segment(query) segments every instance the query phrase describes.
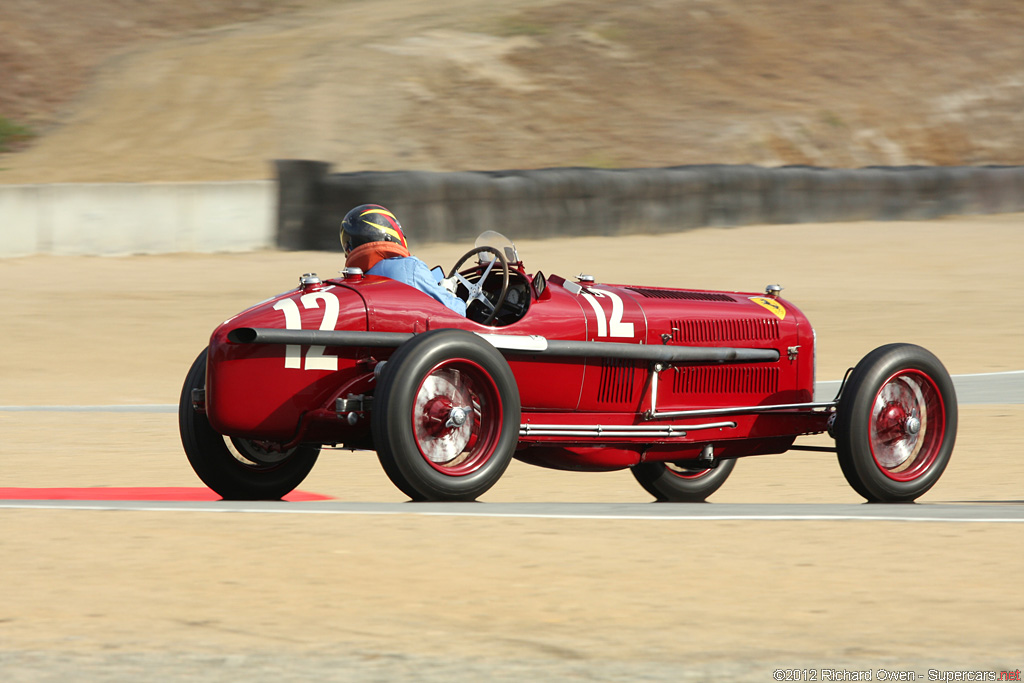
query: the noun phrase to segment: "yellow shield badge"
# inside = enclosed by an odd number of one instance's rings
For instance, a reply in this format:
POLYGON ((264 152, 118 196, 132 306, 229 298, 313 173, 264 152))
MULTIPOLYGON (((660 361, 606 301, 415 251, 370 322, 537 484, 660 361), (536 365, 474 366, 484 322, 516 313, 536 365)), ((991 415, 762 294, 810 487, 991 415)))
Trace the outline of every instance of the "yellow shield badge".
POLYGON ((785 318, 786 312, 784 306, 776 300, 768 297, 750 297, 750 300, 759 305, 767 309, 773 313, 781 320, 785 318))

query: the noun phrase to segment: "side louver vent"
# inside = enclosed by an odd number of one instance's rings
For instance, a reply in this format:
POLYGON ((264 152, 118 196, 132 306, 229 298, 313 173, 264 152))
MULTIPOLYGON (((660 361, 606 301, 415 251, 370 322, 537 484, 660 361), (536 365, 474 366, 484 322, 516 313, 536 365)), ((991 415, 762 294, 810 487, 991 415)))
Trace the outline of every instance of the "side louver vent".
POLYGON ((725 302, 736 302, 735 298, 726 294, 702 292, 684 291, 664 289, 646 288, 637 288, 629 287, 628 289, 641 295, 648 298, 689 300, 694 301, 725 302))
POLYGON ((777 319, 749 319, 721 320, 675 320, 670 322, 673 341, 681 343, 734 342, 751 341, 773 341, 779 339, 779 327, 777 319))
POLYGON ((675 375, 673 389, 678 394, 716 394, 720 393, 761 394, 777 392, 779 376, 777 368, 732 366, 701 366, 699 367, 681 367, 675 375))
POLYGON ((634 384, 636 373, 633 362, 619 359, 603 359, 598 396, 599 402, 620 403, 633 401, 634 393, 634 384))

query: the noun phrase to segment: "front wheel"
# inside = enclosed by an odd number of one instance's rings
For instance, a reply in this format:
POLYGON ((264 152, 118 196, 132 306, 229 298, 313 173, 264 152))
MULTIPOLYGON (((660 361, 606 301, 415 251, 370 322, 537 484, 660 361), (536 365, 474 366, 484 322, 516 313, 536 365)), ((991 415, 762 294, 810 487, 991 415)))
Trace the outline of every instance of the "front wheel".
POLYGON ((276 500, 291 492, 308 474, 319 456, 319 448, 304 445, 283 451, 274 444, 238 438, 226 438, 212 428, 205 414, 192 405, 192 390, 205 388, 207 350, 203 350, 196 359, 186 377, 179 402, 179 430, 183 446, 191 466, 202 481, 226 500, 276 500))
POLYGON ((925 493, 937 482, 949 462, 957 431, 957 402, 952 380, 943 365, 933 354, 918 346, 907 344, 891 344, 873 350, 854 368, 839 400, 834 429, 839 463, 846 479, 857 492, 871 502, 911 502, 925 493))
POLYGON ((452 328, 423 333, 399 348, 386 363, 380 375, 370 425, 379 460, 392 482, 413 500, 446 501, 474 500, 495 484, 509 464, 518 441, 521 408, 517 385, 508 363, 493 346, 474 334, 452 328))
POLYGON ((735 467, 735 458, 718 461, 716 467, 708 469, 688 468, 671 463, 653 462, 640 464, 632 467, 631 472, 640 485, 660 502, 702 502, 722 486, 735 467))

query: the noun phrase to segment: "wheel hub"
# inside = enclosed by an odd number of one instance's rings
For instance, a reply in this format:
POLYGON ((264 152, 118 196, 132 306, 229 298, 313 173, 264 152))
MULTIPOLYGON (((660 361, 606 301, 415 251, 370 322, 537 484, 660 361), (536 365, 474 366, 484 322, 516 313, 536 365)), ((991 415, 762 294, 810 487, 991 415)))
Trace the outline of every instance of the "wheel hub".
POLYGON ((295 449, 283 450, 280 445, 269 442, 231 437, 230 442, 245 461, 258 465, 264 466, 277 464, 285 460, 294 453, 295 449))
POLYGON ((465 408, 456 406, 452 408, 449 414, 448 419, 445 424, 445 427, 450 428, 457 428, 462 426, 465 424, 468 414, 465 408))
POLYGON ((905 430, 908 435, 915 435, 919 433, 921 426, 921 420, 914 416, 907 417, 907 419, 904 426, 905 430))
POLYGON ((916 380, 906 377, 900 377, 883 386, 876 399, 873 411, 873 435, 875 455, 879 464, 890 471, 899 471, 912 465, 921 448, 921 436, 923 425, 921 417, 925 404, 921 389, 916 380))
POLYGON ((416 399, 415 412, 421 416, 416 427, 416 438, 422 452, 433 463, 449 463, 459 457, 470 442, 472 434, 472 424, 469 419, 471 399, 468 388, 459 373, 452 371, 443 371, 429 377, 423 382, 416 399))

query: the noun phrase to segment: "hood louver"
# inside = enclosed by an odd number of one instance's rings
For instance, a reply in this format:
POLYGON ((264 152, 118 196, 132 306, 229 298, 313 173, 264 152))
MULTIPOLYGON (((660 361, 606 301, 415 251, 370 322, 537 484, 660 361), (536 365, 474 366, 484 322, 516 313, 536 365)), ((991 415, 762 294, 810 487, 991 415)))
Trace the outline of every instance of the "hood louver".
POLYGON ((749 318, 745 319, 691 319, 670 321, 672 332, 672 340, 677 343, 691 344, 722 342, 772 341, 779 340, 779 320, 771 318, 749 318))
POLYGON ((746 394, 759 395, 778 392, 779 374, 777 367, 697 366, 680 368, 673 379, 673 389, 676 394, 692 395, 709 394, 746 394))
POLYGON ((601 376, 598 394, 598 401, 609 403, 631 403, 634 399, 634 386, 636 374, 635 365, 632 361, 616 359, 602 359, 601 376))
POLYGON ((640 288, 628 287, 627 289, 648 298, 717 302, 724 302, 735 303, 737 300, 733 297, 725 294, 704 292, 684 291, 666 289, 640 288))

